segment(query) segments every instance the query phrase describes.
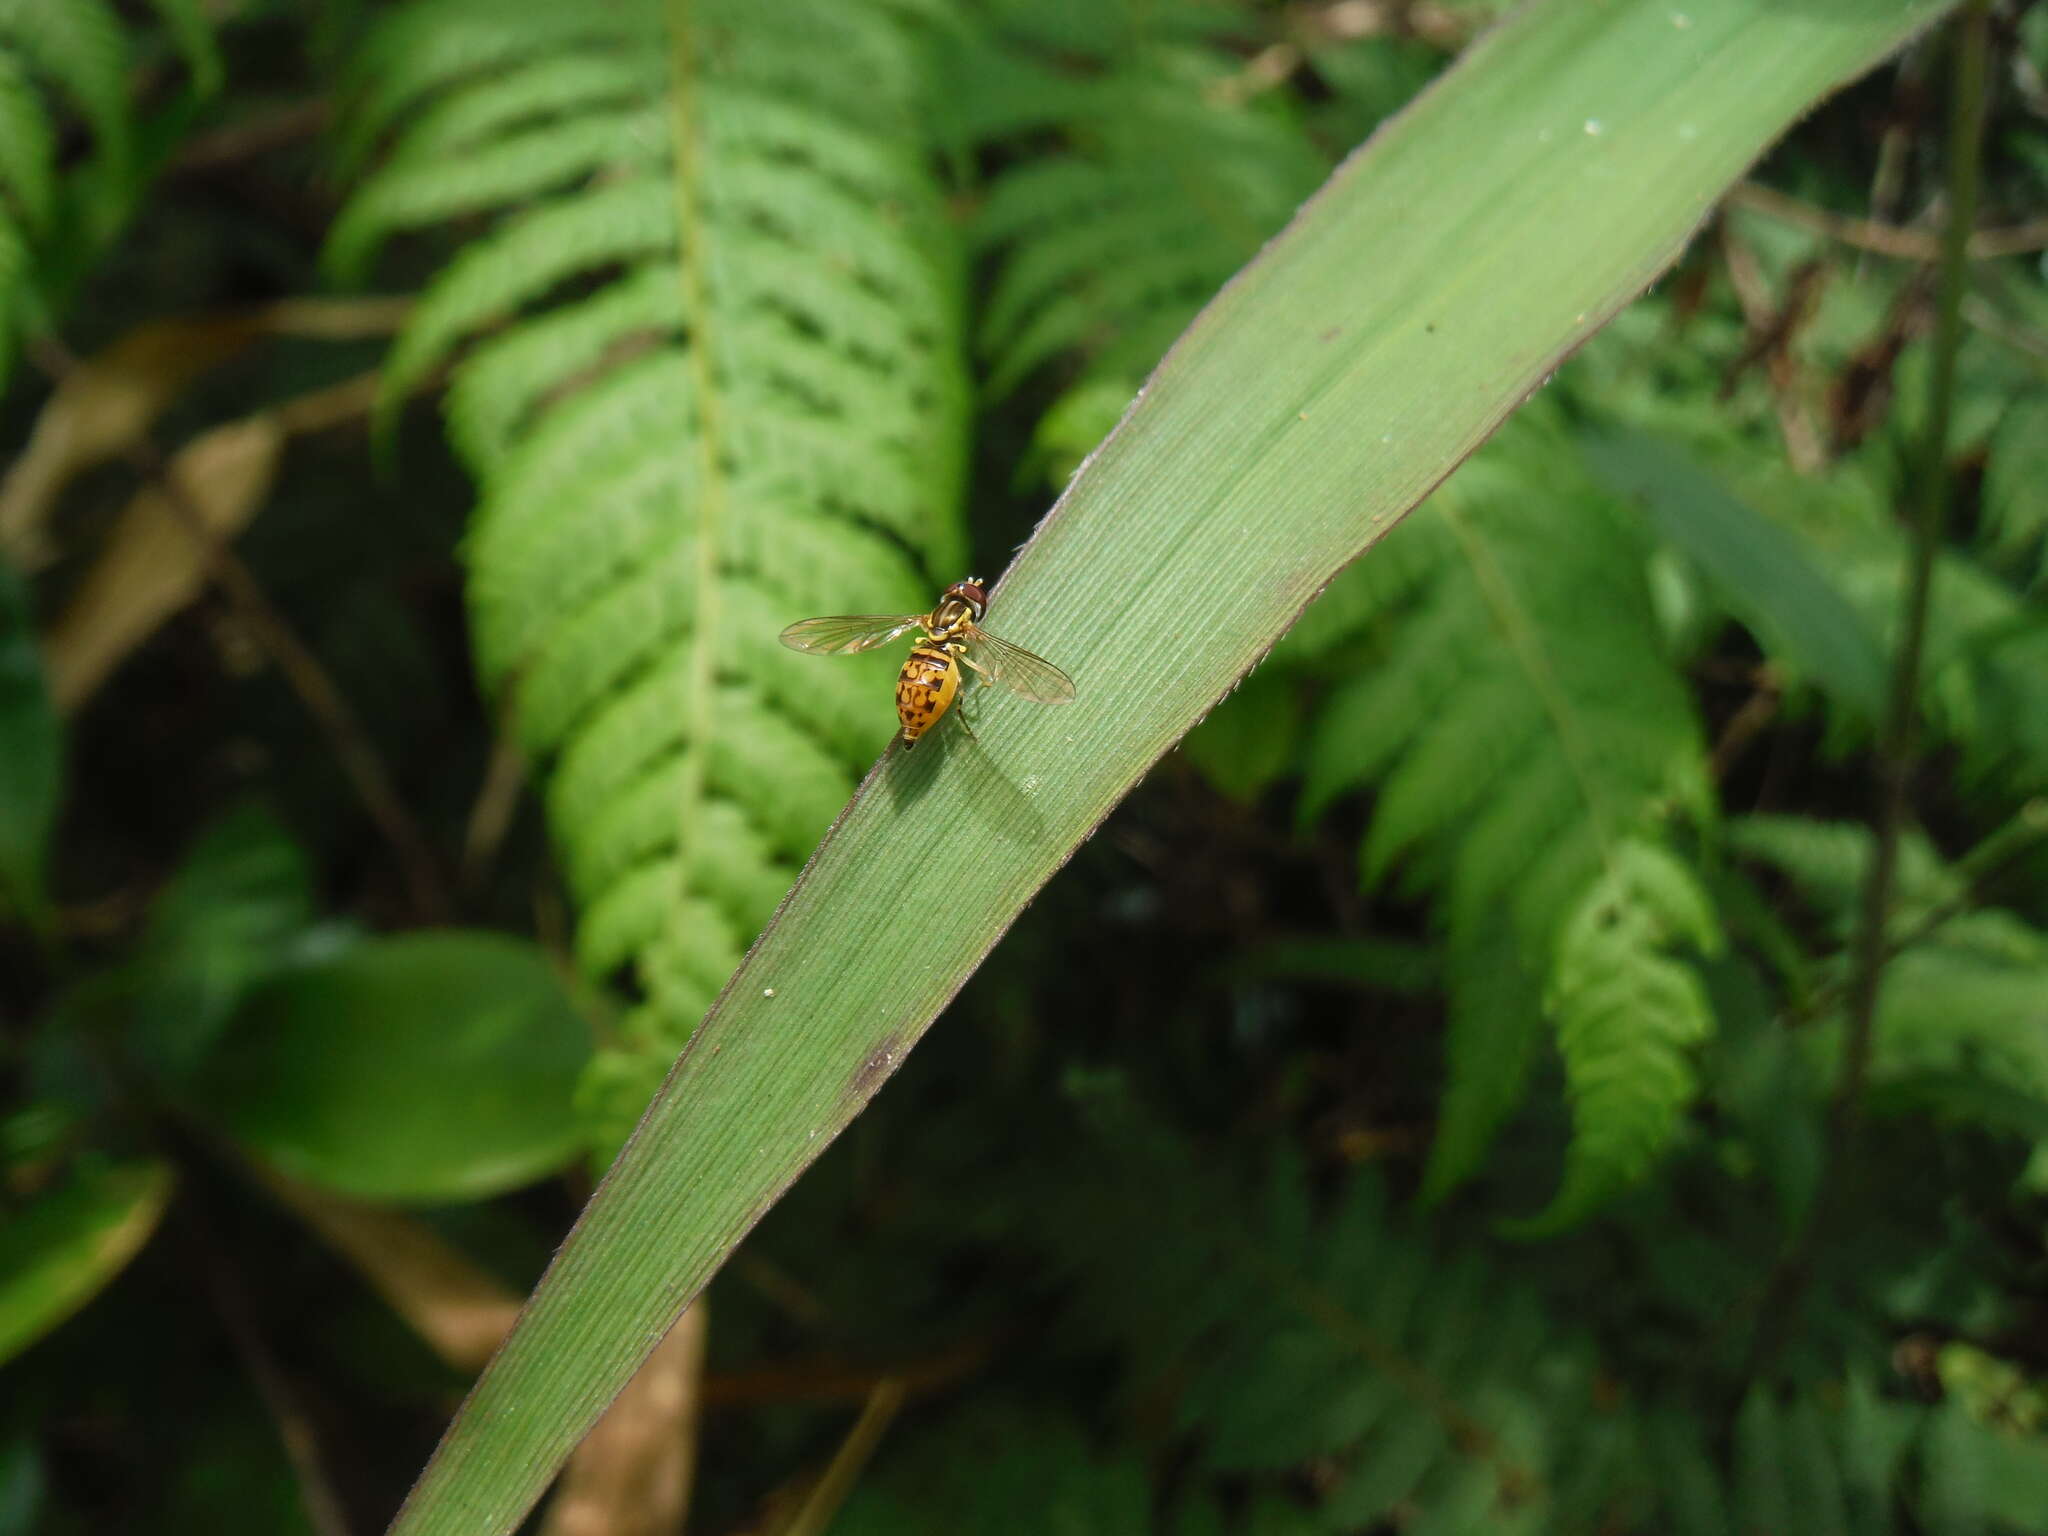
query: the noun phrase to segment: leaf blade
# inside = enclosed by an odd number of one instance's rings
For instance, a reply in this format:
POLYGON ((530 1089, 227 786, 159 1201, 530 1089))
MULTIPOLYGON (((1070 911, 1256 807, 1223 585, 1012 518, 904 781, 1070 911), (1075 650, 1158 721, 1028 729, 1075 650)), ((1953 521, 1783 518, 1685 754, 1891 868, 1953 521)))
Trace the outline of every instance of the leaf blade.
POLYGON ((597 1414, 738 1239, 873 1093, 1030 897, 1166 748, 1243 673, 1339 567, 1389 529, 1571 349, 1666 265, 1715 197, 1801 110, 1940 13, 1936 5, 1723 8, 1698 14, 1675 44, 1667 5, 1528 8, 1488 36, 1425 98, 1379 135, 1205 311, 1025 551, 992 603, 1011 637, 1074 671, 1082 702, 1059 712, 992 699, 976 750, 893 754, 873 773, 684 1055, 393 1527, 406 1536, 510 1529, 597 1414), (949 902, 921 901, 936 866, 957 875, 949 902), (1558 212, 1595 239, 1557 241, 1558 212), (1383 427, 1370 452, 1360 421, 1383 427))
POLYGON ((573 1086, 588 1054, 588 1032, 538 949, 502 935, 441 929, 370 941, 279 976, 252 995, 193 1091, 208 1117, 258 1156, 310 1184, 369 1200, 439 1202, 479 1199, 524 1184, 572 1159, 583 1141, 572 1107, 573 1086))
POLYGON ((0 1251, 0 1360, 12 1358, 82 1308, 123 1269, 154 1232, 175 1183, 169 1166, 151 1160, 101 1169, 40 1198, 10 1219, 7 1244, 0 1251))

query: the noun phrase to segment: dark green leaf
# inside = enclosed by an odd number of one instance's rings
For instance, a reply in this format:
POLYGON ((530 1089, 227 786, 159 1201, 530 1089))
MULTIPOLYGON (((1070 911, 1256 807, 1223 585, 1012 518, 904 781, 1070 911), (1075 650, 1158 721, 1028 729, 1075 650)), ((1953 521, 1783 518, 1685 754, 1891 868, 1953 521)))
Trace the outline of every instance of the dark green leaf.
POLYGON ((173 1185, 169 1168, 156 1162, 130 1163, 85 1174, 7 1214, 0 1242, 0 1362, 11 1358, 79 1310, 125 1267, 155 1229, 173 1185))
POLYGON ((1878 720, 1884 695, 1885 663, 1875 638, 1798 538, 1736 497, 1674 444, 1643 433, 1591 433, 1581 440, 1586 459, 1595 473, 1618 495, 1643 509, 1661 535, 1706 570, 1730 610, 1749 626, 1770 653, 1820 685, 1868 724, 1878 720))
POLYGON ((589 1032, 544 955, 531 944, 494 934, 443 930, 378 940, 280 976, 251 995, 197 1084, 196 1097, 206 1113, 254 1154, 311 1183, 367 1199, 428 1202, 479 1199, 528 1182, 567 1162, 581 1146, 571 1093, 590 1052, 589 1032))

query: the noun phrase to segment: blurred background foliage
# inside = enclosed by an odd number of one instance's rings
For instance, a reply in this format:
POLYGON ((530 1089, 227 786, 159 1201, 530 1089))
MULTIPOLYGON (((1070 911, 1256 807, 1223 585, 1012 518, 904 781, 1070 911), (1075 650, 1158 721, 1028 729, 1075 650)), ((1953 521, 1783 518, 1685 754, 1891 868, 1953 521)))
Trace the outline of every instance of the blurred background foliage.
MULTIPOLYGON (((0 5, 0 406, 10 453, 0 518, 0 1532, 376 1530, 681 1042, 889 732, 887 668, 793 666, 773 632, 808 612, 910 608, 968 567, 993 573, 1191 317, 1347 151, 1428 82, 1494 13, 1487 3, 931 0, 703 6, 680 47, 654 5, 75 0, 0 5), (709 142, 677 139, 663 97, 678 72, 703 79, 709 142), (715 560, 663 517, 727 482, 715 560), (716 228, 731 261, 678 284, 677 222, 716 228)), ((541 1529, 714 1532, 2030 1532, 2048 1520, 2048 5, 1993 7, 1988 117, 1910 799, 1860 1118, 1841 1107, 1851 958, 1930 367, 1948 41, 1935 34, 1814 116, 1716 215, 1667 282, 1624 313, 1390 539, 1345 575, 1044 892, 890 1089, 777 1208, 580 1454, 541 1529)))

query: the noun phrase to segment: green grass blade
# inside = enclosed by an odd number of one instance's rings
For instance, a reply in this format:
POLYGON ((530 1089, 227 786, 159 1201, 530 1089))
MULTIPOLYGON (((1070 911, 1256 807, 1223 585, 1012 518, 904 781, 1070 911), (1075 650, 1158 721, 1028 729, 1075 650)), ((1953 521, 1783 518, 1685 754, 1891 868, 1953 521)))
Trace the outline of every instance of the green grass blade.
POLYGON ((502 1533, 518 1522, 587 1427, 746 1231, 875 1092, 1025 904, 1156 759, 1241 676, 1330 577, 1410 509, 1584 338, 1664 269, 1719 194, 1815 99, 1872 64, 1945 9, 1937 0, 1564 0, 1531 6, 1480 41, 1430 92, 1373 139, 1197 320, 1020 558, 990 608, 997 631, 1069 668, 1081 699, 1061 710, 990 695, 973 745, 952 731, 915 754, 893 753, 869 779, 697 1035, 442 1445, 393 1529, 408 1536, 502 1533))

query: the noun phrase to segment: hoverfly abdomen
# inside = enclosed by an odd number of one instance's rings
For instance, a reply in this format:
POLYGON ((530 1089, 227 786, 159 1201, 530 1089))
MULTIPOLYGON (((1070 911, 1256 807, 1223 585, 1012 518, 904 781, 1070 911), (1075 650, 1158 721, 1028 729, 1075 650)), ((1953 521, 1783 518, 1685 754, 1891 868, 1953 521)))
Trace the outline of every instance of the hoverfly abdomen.
POLYGON ((950 650, 944 646, 920 645, 909 654, 899 675, 896 692, 898 714, 906 747, 913 746, 920 737, 942 718, 953 702, 959 687, 960 669, 950 650))

